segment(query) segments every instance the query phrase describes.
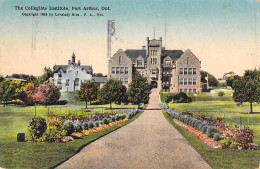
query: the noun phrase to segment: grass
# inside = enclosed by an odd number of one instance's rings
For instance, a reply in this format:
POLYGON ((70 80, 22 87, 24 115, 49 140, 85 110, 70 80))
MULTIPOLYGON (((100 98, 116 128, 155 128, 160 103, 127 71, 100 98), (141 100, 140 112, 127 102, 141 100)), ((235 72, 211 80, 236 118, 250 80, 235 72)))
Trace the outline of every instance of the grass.
MULTIPOLYGON (((0 167, 11 168, 48 168, 66 159, 72 155, 82 146, 118 128, 119 127, 112 127, 103 131, 96 133, 82 139, 71 142, 65 144, 59 143, 32 143, 28 142, 20 143, 16 142, 17 133, 20 132, 25 131, 28 125, 31 120, 35 115, 35 106, 20 107, 14 106, 8 106, 6 107, 0 106, 0 167)), ((95 113, 111 112, 122 113, 137 107, 137 105, 121 105, 113 104, 113 109, 111 110, 107 109, 111 106, 109 104, 103 105, 88 105, 90 112, 85 112, 85 103, 79 101, 75 99, 75 93, 71 92, 66 92, 61 94, 61 99, 68 99, 69 104, 65 105, 43 106, 36 106, 36 116, 47 117, 50 115, 68 115, 70 114, 75 115, 82 114, 85 116, 95 113)))
MULTIPOLYGON (((254 103, 253 108, 254 112, 258 112, 259 113, 249 114, 250 108, 249 103, 244 103, 239 106, 233 101, 232 96, 232 90, 224 90, 226 94, 222 97, 218 97, 217 93, 200 93, 196 96, 193 96, 193 94, 190 94, 194 102, 188 103, 169 103, 170 108, 180 112, 187 111, 197 115, 204 115, 208 117, 214 117, 212 118, 220 117, 224 118, 227 123, 232 125, 241 126, 247 126, 251 129, 253 129, 255 137, 254 140, 255 143, 260 146, 260 104, 254 103)), ((162 101, 166 98, 169 93, 161 93, 162 101)))
POLYGON ((212 168, 216 169, 227 168, 234 168, 243 169, 254 168, 258 168, 259 164, 260 150, 241 150, 219 149, 215 149, 208 146, 199 139, 194 135, 184 128, 176 124, 170 116, 165 112, 163 112, 164 115, 169 122, 185 137, 196 150, 212 168))
POLYGON ((0 138, 0 152, 3 154, 0 154, 0 167, 9 168, 50 168, 68 159, 76 153, 78 152, 85 146, 91 142, 119 128, 131 122, 140 116, 141 112, 131 119, 119 125, 108 128, 96 133, 93 133, 80 139, 75 140, 67 143, 55 143, 33 142, 16 142, 16 131, 20 130, 24 130, 23 125, 27 125, 30 118, 31 118, 29 112, 28 115, 17 112, 17 113, 1 113, 2 118, 4 114, 5 119, 1 118, 1 132, 3 128, 4 133, 1 133, 0 138), (8 118, 8 121, 3 120, 8 118))

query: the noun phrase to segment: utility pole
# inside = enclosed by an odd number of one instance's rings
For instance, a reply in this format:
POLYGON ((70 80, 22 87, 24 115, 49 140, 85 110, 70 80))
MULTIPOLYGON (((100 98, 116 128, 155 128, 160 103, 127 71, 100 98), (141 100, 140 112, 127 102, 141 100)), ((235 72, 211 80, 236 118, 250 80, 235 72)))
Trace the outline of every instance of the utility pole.
POLYGON ((111 41, 113 35, 114 37, 115 31, 115 21, 113 20, 108 20, 107 31, 107 56, 109 60, 111 57, 111 41))

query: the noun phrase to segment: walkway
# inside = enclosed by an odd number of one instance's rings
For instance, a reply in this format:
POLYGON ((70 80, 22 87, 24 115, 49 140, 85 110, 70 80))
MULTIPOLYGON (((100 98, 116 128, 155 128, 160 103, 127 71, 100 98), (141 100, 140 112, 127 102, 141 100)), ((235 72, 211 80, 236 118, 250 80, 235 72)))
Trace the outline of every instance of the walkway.
POLYGON ((150 102, 148 107, 138 119, 114 132, 111 133, 95 141, 83 148, 80 152, 58 167, 62 169, 67 168, 75 168, 79 169, 92 168, 117 168, 121 169, 130 168, 171 168, 182 169, 194 168, 198 169, 201 168, 206 169, 210 167, 179 132, 167 121, 161 112, 159 102, 159 93, 154 91, 150 96, 150 102))

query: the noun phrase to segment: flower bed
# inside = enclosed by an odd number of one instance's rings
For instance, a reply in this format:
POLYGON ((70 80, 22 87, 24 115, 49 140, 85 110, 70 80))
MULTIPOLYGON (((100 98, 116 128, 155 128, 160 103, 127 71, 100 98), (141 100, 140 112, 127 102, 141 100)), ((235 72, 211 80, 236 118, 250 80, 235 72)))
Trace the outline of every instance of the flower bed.
POLYGON ((213 148, 220 148, 222 147, 221 143, 216 141, 212 138, 208 137, 208 135, 204 134, 202 134, 204 133, 200 131, 176 119, 174 119, 174 122, 185 128, 190 132, 197 136, 201 140, 205 143, 213 148))
POLYGON ((218 141, 222 144, 222 148, 239 149, 258 149, 258 148, 253 142, 254 135, 253 134, 253 130, 250 129, 246 127, 240 128, 233 126, 227 125, 227 123, 222 119, 224 118, 215 118, 217 119, 210 118, 203 116, 193 115, 192 113, 188 112, 182 112, 182 113, 174 111, 175 110, 170 109, 166 102, 161 102, 162 106, 169 115, 176 120, 186 125, 186 127, 184 126, 188 130, 196 135, 205 142, 210 142, 208 143, 213 145, 214 141, 218 141))
POLYGON ((34 141, 57 142, 66 142, 71 141, 78 138, 81 138, 89 134, 100 131, 112 126, 120 124, 135 116, 139 112, 138 108, 124 114, 106 113, 92 114, 94 115, 88 116, 77 115, 75 116, 59 116, 61 117, 54 116, 50 116, 46 119, 41 117, 33 118, 28 127, 29 141, 34 141))

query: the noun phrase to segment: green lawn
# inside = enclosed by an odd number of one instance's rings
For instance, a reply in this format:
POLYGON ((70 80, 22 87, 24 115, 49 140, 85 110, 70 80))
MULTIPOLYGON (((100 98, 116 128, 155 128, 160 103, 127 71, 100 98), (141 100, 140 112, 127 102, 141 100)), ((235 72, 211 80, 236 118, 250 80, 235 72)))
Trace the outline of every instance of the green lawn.
POLYGON ((214 149, 207 145, 199 139, 194 135, 184 128, 180 126, 173 122, 173 120, 167 113, 163 112, 164 115, 169 122, 185 137, 196 150, 211 167, 215 169, 221 169, 225 168, 232 169, 230 168, 239 169, 251 169, 258 168, 259 164, 260 150, 241 150, 219 149, 214 149))
MULTIPOLYGON (((35 115, 35 106, 20 107, 12 106, 3 107, 1 104, 0 106, 0 167, 9 168, 48 168, 55 165, 71 156, 77 152, 79 148, 88 143, 120 127, 121 125, 117 127, 111 127, 100 132, 92 134, 88 136, 83 139, 76 140, 68 143, 37 143, 25 142, 21 143, 16 141, 17 133, 20 132, 25 131, 28 125, 31 120, 35 115)), ((79 114, 83 114, 85 116, 94 113, 111 112, 122 113, 137 107, 137 105, 119 105, 113 104, 113 110, 108 109, 110 105, 88 105, 90 111, 84 111, 85 107, 85 102, 75 101, 75 102, 71 102, 67 105, 45 106, 36 106, 36 116, 46 117, 53 114, 58 115, 79 114)), ((133 121, 131 119, 129 122, 133 121)))
MULTIPOLYGON (((168 105, 175 110, 180 112, 184 111, 188 111, 194 114, 204 115, 208 117, 223 117, 228 124, 240 126, 248 126, 255 131, 254 132, 255 137, 254 142, 258 145, 260 145, 260 104, 254 104, 253 107, 254 112, 258 112, 259 113, 249 114, 250 108, 248 103, 244 103, 239 107, 232 99, 232 91, 226 89, 224 97, 220 97, 215 93, 200 93, 196 96, 193 96, 193 94, 188 94, 194 101, 190 103, 169 103, 168 105)), ((172 122, 172 119, 165 113, 166 118, 189 140, 194 147, 213 168, 257 168, 259 163, 260 154, 260 150, 240 150, 214 149, 208 146, 186 130, 172 122)), ((164 101, 167 95, 171 93, 161 93, 161 99, 164 101)))

